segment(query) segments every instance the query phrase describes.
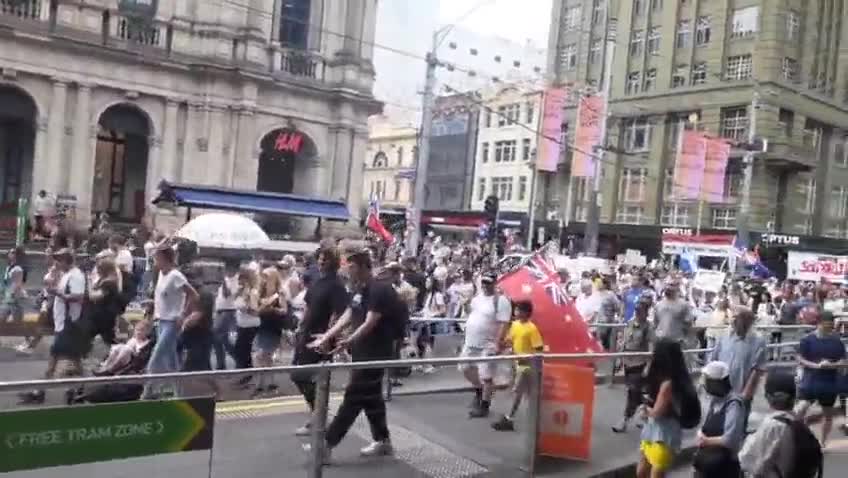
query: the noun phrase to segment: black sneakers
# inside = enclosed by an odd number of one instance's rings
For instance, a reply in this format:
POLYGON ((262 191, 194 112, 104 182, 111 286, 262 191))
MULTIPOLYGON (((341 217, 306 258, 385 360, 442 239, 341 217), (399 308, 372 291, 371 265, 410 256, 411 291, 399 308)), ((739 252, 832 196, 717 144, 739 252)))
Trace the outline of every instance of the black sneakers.
POLYGON ((515 431, 514 424, 513 420, 510 419, 504 415, 497 421, 491 424, 492 428, 496 431, 515 431))

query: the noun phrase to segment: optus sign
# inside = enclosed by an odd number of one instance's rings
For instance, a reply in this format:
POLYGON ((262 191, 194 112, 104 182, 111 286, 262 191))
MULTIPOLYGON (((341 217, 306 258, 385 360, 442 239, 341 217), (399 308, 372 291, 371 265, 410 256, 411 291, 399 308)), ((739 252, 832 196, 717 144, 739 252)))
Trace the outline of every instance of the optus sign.
POLYGON ((788 264, 788 278, 797 280, 808 281, 819 281, 824 279, 830 282, 845 282, 848 274, 848 256, 839 256, 825 255, 814 253, 790 251, 788 254, 787 266, 788 264))

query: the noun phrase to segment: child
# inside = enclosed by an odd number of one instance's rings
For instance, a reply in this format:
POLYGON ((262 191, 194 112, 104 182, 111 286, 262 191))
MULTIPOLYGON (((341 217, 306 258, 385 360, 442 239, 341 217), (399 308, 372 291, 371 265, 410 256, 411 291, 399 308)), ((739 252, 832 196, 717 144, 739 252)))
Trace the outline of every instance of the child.
MULTIPOLYGON (((515 320, 511 323, 507 339, 511 341, 513 353, 517 355, 523 355, 544 352, 544 344, 539 330, 531 320, 533 309, 532 302, 524 300, 516 302, 514 308, 515 320)), ((524 395, 528 393, 533 385, 532 369, 527 361, 521 360, 517 363, 512 405, 509 412, 498 421, 492 424, 492 428, 497 431, 514 431, 514 425, 513 420, 524 395)))
POLYGON ((152 323, 148 320, 141 320, 135 324, 133 337, 129 339, 126 343, 113 345, 110 350, 108 357, 102 362, 94 374, 97 375, 109 375, 117 373, 119 370, 129 364, 133 356, 140 352, 150 341, 150 336, 152 329, 152 323))

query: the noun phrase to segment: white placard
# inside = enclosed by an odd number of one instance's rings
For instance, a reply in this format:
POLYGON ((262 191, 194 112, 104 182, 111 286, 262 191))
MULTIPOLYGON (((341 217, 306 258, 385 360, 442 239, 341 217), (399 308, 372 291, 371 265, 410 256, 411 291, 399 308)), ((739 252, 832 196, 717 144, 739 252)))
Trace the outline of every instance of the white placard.
POLYGON ((718 293, 724 284, 726 277, 726 273, 718 271, 702 270, 698 270, 693 280, 692 288, 710 292, 718 293))

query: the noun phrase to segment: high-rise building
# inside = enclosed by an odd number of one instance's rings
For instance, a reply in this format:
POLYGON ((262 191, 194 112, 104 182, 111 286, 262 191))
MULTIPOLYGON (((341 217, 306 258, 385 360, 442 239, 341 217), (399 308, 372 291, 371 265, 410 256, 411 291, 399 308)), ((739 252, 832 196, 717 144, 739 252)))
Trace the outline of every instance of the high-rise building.
POLYGON ((33 197, 38 190, 75 196, 77 217, 85 223, 93 213, 107 212, 116 221, 138 222, 156 212, 150 204, 160 180, 236 189, 282 193, 345 201, 355 219, 360 212, 363 158, 368 141, 367 117, 381 110, 372 93, 374 71, 372 62, 377 0, 350 2, 327 0, 159 0, 157 17, 147 26, 123 15, 116 0, 69 2, 58 0, 0 1, 0 187, 0 219, 13 215, 18 197, 33 197))
MULTIPOLYGON (((604 39, 609 28, 606 9, 616 25, 617 37, 612 74, 607 154, 602 169, 601 234, 616 235, 641 228, 627 227, 615 232, 609 225, 623 225, 692 229, 699 219, 702 230, 736 230, 743 183, 743 150, 734 146, 725 177, 724 201, 699 206, 696 201, 676 201, 672 197, 674 159, 680 123, 693 116, 698 122, 687 126, 740 144, 748 141, 749 128, 755 128, 756 136, 768 140, 768 152, 755 155, 751 188, 751 229, 765 239, 774 235, 848 237, 848 157, 845 150, 848 131, 848 54, 842 46, 848 39, 846 21, 848 3, 843 0, 728 1, 676 0, 554 0, 547 69, 558 83, 571 83, 582 92, 601 89, 605 59, 604 39), (752 100, 757 96, 760 106, 752 112, 752 100)), ((560 177, 560 188, 571 191, 571 202, 564 193, 561 202, 564 216, 578 223, 585 221, 591 180, 574 179, 569 186, 567 170, 560 177)), ((576 101, 565 112, 570 131, 575 131, 576 101)))

